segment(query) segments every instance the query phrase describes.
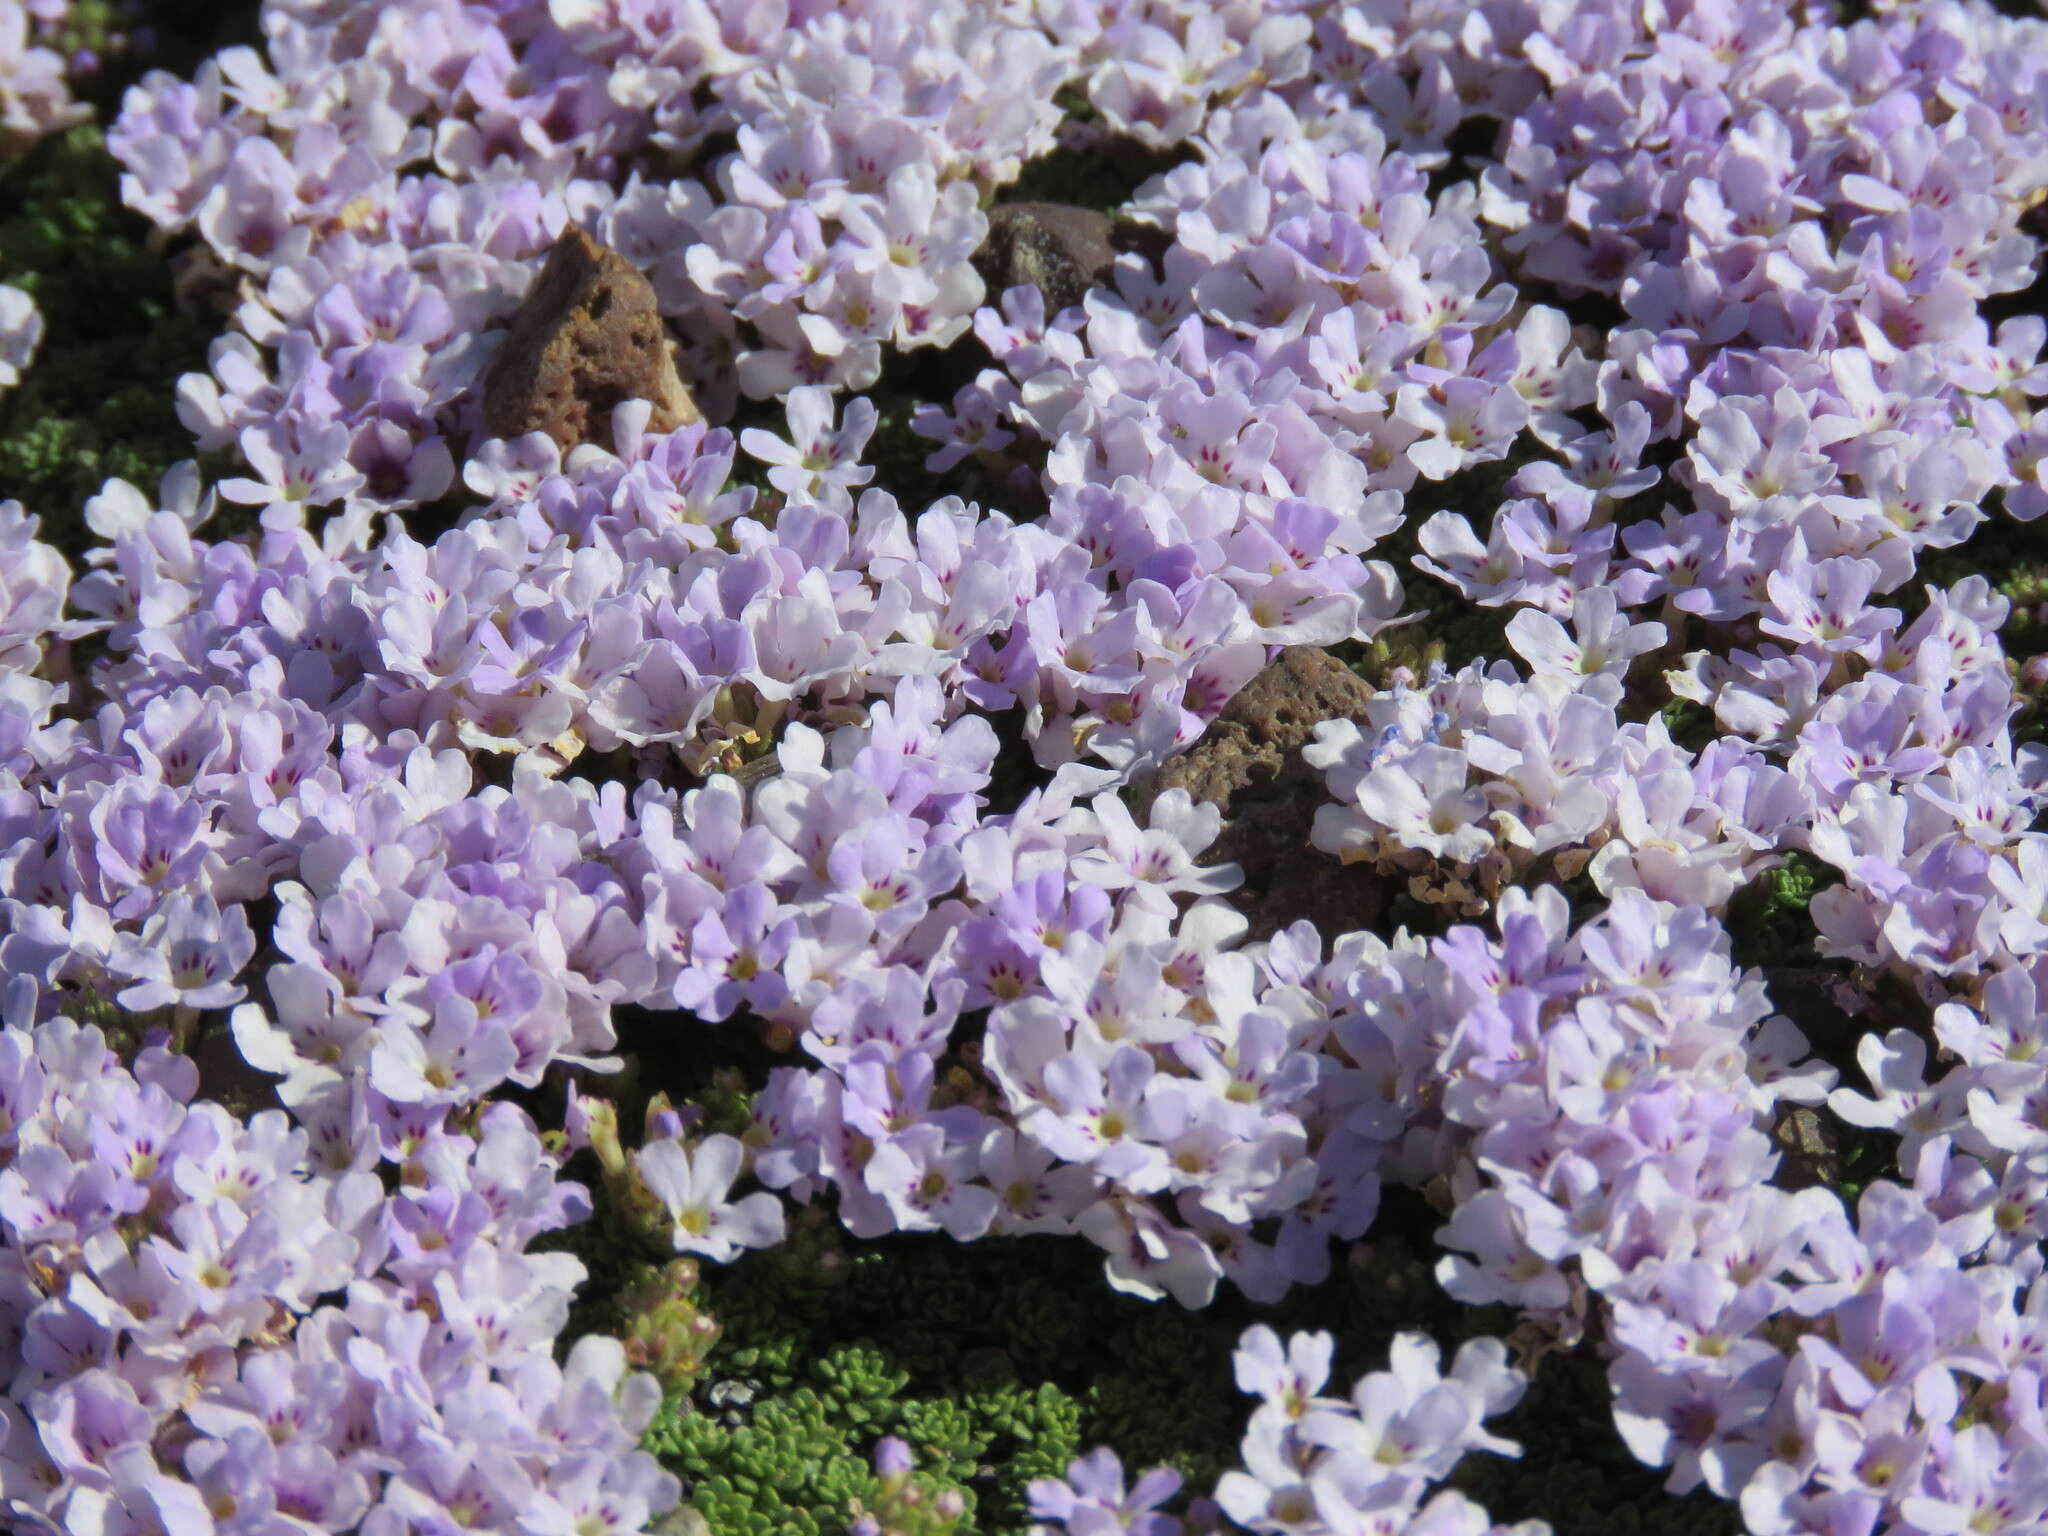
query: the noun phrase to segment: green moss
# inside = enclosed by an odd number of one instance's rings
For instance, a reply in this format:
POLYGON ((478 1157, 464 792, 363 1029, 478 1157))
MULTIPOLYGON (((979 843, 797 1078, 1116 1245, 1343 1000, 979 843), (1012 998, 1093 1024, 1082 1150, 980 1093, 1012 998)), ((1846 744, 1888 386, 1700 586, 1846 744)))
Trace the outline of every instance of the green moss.
POLYGON ((872 485, 891 493, 912 520, 941 498, 952 496, 1022 520, 1043 514, 1044 496, 1035 489, 1037 470, 1042 467, 1043 447, 1020 443, 1010 451, 968 456, 948 471, 933 474, 924 465, 940 444, 916 432, 910 423, 920 405, 933 404, 950 411, 956 392, 995 362, 972 335, 943 352, 928 348, 888 354, 881 377, 868 394, 878 409, 877 425, 863 457, 876 468, 872 485), (1010 483, 1009 473, 1021 464, 1032 472, 1031 483, 1021 486, 1010 483))
POLYGON ((851 1246, 844 1264, 823 1267, 802 1242, 746 1258, 706 1278, 706 1290, 725 1331, 694 1397, 672 1405, 650 1432, 648 1444, 686 1481, 690 1502, 721 1532, 843 1529, 848 1500, 877 1498, 870 1457, 879 1437, 899 1434, 914 1447, 920 1470, 969 1498, 973 1530, 1022 1530, 1025 1488, 1032 1478, 1056 1474, 1107 1427, 1107 1414, 1086 1402, 1094 1338, 1105 1331, 1114 1350, 1121 1327, 1164 1312, 1109 1292, 1085 1245, 1046 1239, 956 1245, 945 1239, 900 1238, 851 1246), (755 1398, 752 1412, 733 1414, 729 1383, 755 1398))
MULTIPOLYGON (((557 1354, 564 1359, 574 1340, 592 1332, 616 1337, 625 1329, 620 1296, 655 1272, 656 1266, 634 1245, 628 1244, 614 1231, 601 1215, 566 1229, 541 1234, 529 1246, 533 1252, 567 1252, 584 1263, 589 1275, 578 1291, 563 1333, 557 1343, 557 1354)), ((570 1159, 563 1169, 563 1178, 584 1185, 601 1204, 603 1197, 603 1180, 595 1158, 585 1151, 570 1159)))
POLYGON ((2035 611, 2041 604, 2048 603, 2048 563, 2028 562, 2016 567, 1996 583, 1996 589, 2013 603, 2015 609, 2006 626, 2008 634, 2022 631, 2036 636, 2042 628, 2040 617, 2035 611))
POLYGON ((880 1491, 868 1460, 848 1432, 856 1419, 854 1405, 804 1387, 761 1406, 748 1423, 730 1428, 681 1401, 669 1403, 648 1431, 645 1443, 670 1465, 688 1473, 687 1500, 721 1536, 809 1536, 844 1530, 847 1511, 854 1500, 872 1501, 880 1491))
MULTIPOLYGON (((935 1487, 958 1487, 971 1502, 966 1528, 987 1536, 1014 1536, 1029 1527, 1025 1490, 1095 1444, 1110 1444, 1132 1472, 1164 1463, 1185 1474, 1187 1495, 1203 1493, 1233 1464, 1252 1403, 1235 1389, 1230 1356, 1246 1326, 1263 1321, 1282 1333, 1325 1328, 1337 1338, 1339 1387, 1384 1365, 1394 1335, 1419 1328, 1452 1352, 1466 1338, 1507 1333, 1515 1320, 1505 1308, 1466 1308, 1444 1294, 1430 1275, 1437 1214, 1414 1194, 1392 1191, 1370 1247, 1361 1247, 1323 1284, 1260 1307, 1227 1290, 1201 1313, 1121 1295, 1108 1288, 1093 1247, 1073 1239, 1030 1238, 956 1244, 940 1236, 818 1243, 835 1225, 821 1209, 800 1212, 792 1244, 705 1271, 704 1292, 724 1331, 693 1393, 670 1402, 645 1443, 685 1480, 686 1497, 719 1533, 840 1531, 849 1500, 875 1500, 871 1453, 881 1435, 904 1436, 935 1487)), ((1457 1479, 1501 1521, 1550 1517, 1561 1531, 1632 1532, 1669 1512, 1683 1531, 1736 1530, 1735 1511, 1703 1495, 1672 1502, 1658 1470, 1637 1466, 1614 1433, 1601 1363, 1580 1351, 1548 1356, 1526 1401, 1498 1427, 1531 1447, 1522 1461, 1475 1457, 1457 1479)))
POLYGON ((1720 732, 1711 710, 1706 706, 1687 699, 1673 698, 1658 711, 1667 730, 1676 743, 1687 750, 1696 753, 1719 737, 1720 732))
POLYGON ((148 71, 157 69, 188 79, 203 60, 227 46, 260 42, 259 0, 81 0, 71 0, 50 45, 67 57, 82 49, 91 51, 99 61, 97 69, 70 72, 67 82, 73 97, 91 107, 99 121, 112 122, 126 88, 148 71))
POLYGON ((878 418, 866 455, 877 471, 872 483, 894 496, 907 517, 914 520, 937 500, 951 494, 960 494, 965 475, 937 475, 926 470, 925 461, 940 445, 912 430, 911 419, 920 401, 905 394, 877 395, 878 418))
POLYGON ((1798 852, 1785 854, 1783 863, 1765 876, 1771 910, 1776 914, 1805 913, 1815 892, 1839 881, 1838 873, 1798 852))
POLYGON ((1730 906, 1727 920, 1736 964, 1743 967, 1812 966, 1825 963, 1816 945, 1817 935, 1809 910, 1813 895, 1842 882, 1839 869, 1794 850, 1783 854, 1776 866, 1761 873, 1739 892, 1730 906))
POLYGON ((152 491, 165 468, 193 452, 191 438, 176 418, 172 394, 178 375, 204 366, 211 322, 175 313, 165 257, 151 247, 145 222, 119 206, 114 169, 97 126, 85 125, 44 140, 19 162, 0 171, 0 207, 17 210, 0 221, 0 279, 30 292, 44 316, 46 332, 36 358, 19 387, 0 399, 0 495, 14 496, 45 517, 47 535, 74 555, 90 543, 78 510, 109 476, 119 476, 152 491))

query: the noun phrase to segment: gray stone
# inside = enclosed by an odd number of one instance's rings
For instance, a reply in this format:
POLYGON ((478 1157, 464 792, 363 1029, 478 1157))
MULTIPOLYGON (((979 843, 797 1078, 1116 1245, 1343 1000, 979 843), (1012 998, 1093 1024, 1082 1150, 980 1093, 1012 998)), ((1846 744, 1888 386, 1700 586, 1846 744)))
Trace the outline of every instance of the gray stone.
POLYGON ((1064 308, 1079 304, 1090 287, 1107 286, 1118 246, 1112 237, 1113 223, 1108 215, 1097 210, 1053 203, 1018 202, 997 205, 989 210, 989 232, 972 259, 988 288, 987 303, 996 304, 1008 288, 1028 283, 1040 288, 1048 321, 1064 308))

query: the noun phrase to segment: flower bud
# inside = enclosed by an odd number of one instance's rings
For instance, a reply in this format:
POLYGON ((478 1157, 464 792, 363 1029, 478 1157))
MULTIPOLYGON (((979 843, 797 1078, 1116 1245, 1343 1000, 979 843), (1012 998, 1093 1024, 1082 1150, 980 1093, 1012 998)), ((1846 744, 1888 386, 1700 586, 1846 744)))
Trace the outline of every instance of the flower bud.
POLYGON ((700 1273, 694 1261, 683 1257, 647 1274, 627 1288, 620 1299, 627 1315, 621 1338, 630 1362, 653 1373, 667 1394, 686 1389, 695 1378, 720 1331, 718 1323, 696 1305, 694 1295, 700 1273))
POLYGON ((875 1451, 875 1468, 877 1475, 885 1478, 909 1473, 913 1463, 912 1453, 908 1443, 899 1437, 889 1436, 883 1438, 878 1444, 875 1451))
POLYGON ((596 1153, 609 1179, 629 1174, 630 1166, 619 1137, 616 1108, 608 1100, 579 1097, 574 1101, 581 1113, 571 1119, 571 1141, 580 1140, 596 1153))
POLYGON ((685 1128, 684 1116, 674 1108, 666 1092, 658 1092, 648 1103, 645 1114, 645 1140, 651 1141, 680 1138, 685 1128))

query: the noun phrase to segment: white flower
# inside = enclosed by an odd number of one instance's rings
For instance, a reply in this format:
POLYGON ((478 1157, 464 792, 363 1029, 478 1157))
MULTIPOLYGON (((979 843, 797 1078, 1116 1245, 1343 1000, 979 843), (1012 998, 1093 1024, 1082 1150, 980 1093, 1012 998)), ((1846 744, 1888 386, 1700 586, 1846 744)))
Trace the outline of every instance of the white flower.
POLYGON ((789 389, 785 406, 791 435, 788 442, 763 429, 747 428, 740 435, 741 446, 749 455, 771 466, 767 476, 772 486, 791 496, 814 496, 823 486, 858 487, 872 478, 873 470, 859 459, 878 418, 875 405, 863 396, 848 402, 844 425, 833 430, 833 389, 821 384, 789 389))
POLYGON ((1556 619, 1532 609, 1521 610, 1506 626, 1506 638, 1537 675, 1556 675, 1573 678, 1624 677, 1635 657, 1658 649, 1668 637, 1665 626, 1657 622, 1631 623, 1611 588, 1597 587, 1578 593, 1573 599, 1571 616, 1575 639, 1556 619))
POLYGON ((1613 812, 1615 835, 1595 853, 1586 870, 1598 890, 1610 899, 1618 889, 1635 888, 1676 905, 1697 904, 1720 912, 1746 881, 1758 859, 1753 848, 1725 825, 1713 806, 1700 801, 1691 771, 1673 765, 1659 770, 1624 775, 1616 786, 1613 812))
POLYGON ((726 1198, 742 1168, 745 1154, 741 1143, 730 1135, 707 1136, 690 1155, 677 1139, 656 1140, 635 1154, 635 1164, 647 1188, 664 1205, 672 1220, 675 1251, 699 1254, 719 1262, 731 1261, 742 1248, 771 1246, 783 1240, 785 1229, 783 1207, 773 1194, 761 1191, 729 1204, 726 1198))
MULTIPOLYGON (((1466 786, 1470 763, 1463 751, 1424 743, 1399 761, 1377 766, 1360 781, 1353 799, 1369 821, 1385 829, 1385 836, 1398 845, 1461 863, 1476 861, 1496 846, 1496 836, 1487 823, 1492 808, 1482 793, 1466 786)), ((1316 835, 1317 846, 1325 846, 1326 836, 1316 835)))
POLYGON ((1108 889, 1150 890, 1168 894, 1220 893, 1237 887, 1242 873, 1234 863, 1201 869, 1193 857, 1212 843, 1221 827, 1222 812, 1216 805, 1194 801, 1185 789, 1174 788, 1161 793, 1152 804, 1148 829, 1140 830, 1126 805, 1113 793, 1098 794, 1090 803, 1092 811, 1075 830, 1081 830, 1091 818, 1101 838, 1101 846, 1078 855, 1072 863, 1075 877, 1108 889))
POLYGON ((0 283, 0 391, 18 384, 22 371, 27 368, 45 329, 43 320, 30 295, 24 290, 0 283))

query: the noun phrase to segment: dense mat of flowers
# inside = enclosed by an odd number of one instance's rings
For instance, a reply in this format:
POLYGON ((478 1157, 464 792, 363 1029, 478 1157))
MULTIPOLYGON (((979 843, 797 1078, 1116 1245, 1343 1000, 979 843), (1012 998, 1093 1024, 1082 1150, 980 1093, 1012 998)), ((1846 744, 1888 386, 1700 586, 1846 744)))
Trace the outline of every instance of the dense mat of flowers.
MULTIPOLYGON (((2030 283, 2039 250, 2019 221, 2048 189, 2048 26, 1935 0, 1846 25, 1748 2, 828 5, 796 0, 272 0, 267 44, 134 89, 112 134, 129 202, 245 276, 233 327, 179 398, 200 447, 241 461, 215 488, 187 466, 153 492, 112 481, 85 514, 102 543, 81 575, 0 505, 0 1314, 14 1343, 0 1492, 15 1523, 65 1532, 636 1532, 679 1491, 633 1444, 659 1392, 600 1339, 550 1363, 580 1266, 524 1245, 588 1208, 554 1173, 594 1110, 571 1092, 560 1148, 495 1092, 614 1062, 616 1005, 674 1010, 678 1030, 763 1024, 784 1053, 742 1138, 664 1122, 635 1161, 681 1252, 719 1261, 781 1238, 787 1204, 830 1197, 851 1232, 1071 1233, 1103 1249, 1110 1284, 1187 1306, 1318 1283, 1394 1182, 1448 1198, 1443 1283, 1461 1300, 1512 1302, 1567 1342, 1600 1320, 1621 1435, 1679 1491, 1706 1484, 1760 1535, 2033 1530, 2048 1510, 2041 1246, 2048 1229, 2048 867, 2042 754, 2013 748, 2003 600, 1975 576, 1902 613, 1918 564, 1990 516, 2048 511, 2040 320, 1986 326, 1979 306, 2030 283), (1199 866, 1220 814, 1170 791, 1139 824, 1120 790, 1193 736, 1282 643, 1369 639, 1400 619, 1405 576, 1375 552, 1460 472, 1529 451, 1493 518, 1420 518, 1418 569, 1507 620, 1509 655, 1393 683, 1309 750, 1332 791, 1314 841, 1472 919, 1438 939, 1293 929, 1244 945, 1230 869, 1199 866), (550 240, 576 221, 648 268, 712 414, 781 396, 786 429, 648 431, 644 404, 619 409, 610 448, 480 440, 471 385, 550 240), (1169 244, 1063 315, 975 275, 986 193, 1091 133, 1189 151, 1127 206, 1169 244), (1932 1019, 1863 1041, 1865 1084, 1841 1086, 1733 957, 1723 920, 1737 891, 1791 850, 1841 873, 1812 906, 1826 948, 1907 982, 1932 1019), (917 419, 939 466, 1013 447, 1042 452, 1044 509, 900 505, 866 461, 883 350, 948 344, 972 330, 997 365, 917 419), (1774 1184, 1778 1111, 1819 1105, 1900 1139, 1899 1177, 1842 1199, 1774 1184), (285 1106, 242 1123, 203 1100, 170 1032, 219 1014, 285 1106), (125 1067, 76 1013, 99 995, 165 1028, 125 1067), (995 716, 1024 733, 1042 782, 994 812, 995 716), (1719 739, 1690 750, 1657 710, 1674 696, 1710 712, 1719 739), (475 505, 429 543, 405 519, 461 486, 475 505), (1457 180, 1447 140, 1496 119, 1483 173, 1457 180), (751 786, 726 773, 774 744, 781 773, 751 786), (250 510, 255 534, 210 534, 220 498, 250 510), (771 499, 733 479, 741 453, 765 465, 771 499)), ((1429 1488, 1520 1390, 1498 1346, 1464 1351, 1446 1376, 1419 1341, 1333 1400, 1326 1339, 1251 1333, 1238 1368, 1259 1406, 1216 1509, 1255 1532, 1487 1531, 1484 1511, 1429 1488)), ((1170 1532, 1169 1484, 1094 1457, 1033 1491, 1047 1528, 1170 1532)))

